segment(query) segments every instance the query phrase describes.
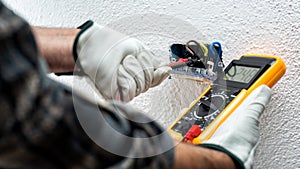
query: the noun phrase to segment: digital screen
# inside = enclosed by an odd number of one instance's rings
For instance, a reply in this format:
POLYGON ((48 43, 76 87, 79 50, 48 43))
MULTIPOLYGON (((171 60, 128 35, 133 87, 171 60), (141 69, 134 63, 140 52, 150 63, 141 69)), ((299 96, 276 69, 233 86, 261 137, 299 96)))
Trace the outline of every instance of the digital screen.
POLYGON ((237 65, 233 65, 230 69, 226 74, 226 80, 234 81, 244 83, 248 83, 253 79, 260 69, 261 68, 249 67, 237 65))

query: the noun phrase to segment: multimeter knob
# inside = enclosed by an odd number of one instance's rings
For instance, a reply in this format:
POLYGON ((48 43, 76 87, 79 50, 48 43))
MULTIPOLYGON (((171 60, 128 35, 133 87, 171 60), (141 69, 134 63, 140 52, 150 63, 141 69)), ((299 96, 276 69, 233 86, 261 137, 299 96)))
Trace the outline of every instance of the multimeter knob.
POLYGON ((196 112, 197 116, 200 117, 204 117, 208 115, 209 113, 209 111, 210 107, 205 104, 200 104, 197 109, 196 112))
POLYGON ((223 103, 224 103, 224 97, 220 95, 213 95, 210 97, 206 97, 201 99, 198 108, 196 110, 196 115, 199 117, 204 117, 209 115, 209 114, 214 112, 221 108, 223 103))

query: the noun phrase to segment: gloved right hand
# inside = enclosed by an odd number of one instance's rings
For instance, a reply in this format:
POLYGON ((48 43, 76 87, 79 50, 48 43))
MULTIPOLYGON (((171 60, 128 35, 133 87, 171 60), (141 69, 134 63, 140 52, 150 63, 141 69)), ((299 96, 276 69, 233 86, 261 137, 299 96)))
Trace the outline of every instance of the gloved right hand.
POLYGON ((76 39, 74 45, 74 49, 73 49, 75 61, 83 71, 85 73, 89 76, 105 99, 112 99, 116 100, 129 101, 141 93, 161 83, 171 72, 171 68, 167 66, 162 65, 158 59, 137 39, 126 36, 125 35, 105 27, 99 25, 91 21, 89 21, 79 27, 81 30, 76 39))
POLYGON ((271 89, 264 84, 253 91, 243 102, 220 126, 215 132, 210 139, 199 145, 201 146, 221 151, 229 155, 236 163, 243 168, 250 169, 252 166, 255 150, 258 144, 259 138, 259 118, 269 101, 271 96, 271 89))

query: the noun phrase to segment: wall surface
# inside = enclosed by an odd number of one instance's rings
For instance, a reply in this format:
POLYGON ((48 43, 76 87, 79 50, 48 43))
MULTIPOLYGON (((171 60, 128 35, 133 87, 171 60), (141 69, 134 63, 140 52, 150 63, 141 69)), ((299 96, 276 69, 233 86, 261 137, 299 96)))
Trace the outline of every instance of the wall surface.
MULTIPOLYGON (((169 45, 174 42, 183 43, 191 39, 197 39, 205 42, 218 41, 223 44, 223 56, 226 64, 245 53, 261 53, 280 56, 285 62, 287 66, 287 71, 285 75, 273 88, 273 98, 261 118, 261 141, 256 153, 254 169, 289 169, 300 168, 300 119, 299 115, 300 109, 300 47, 300 0, 250 0, 246 1, 234 0, 179 0, 175 1, 157 0, 144 0, 140 1, 134 0, 118 0, 113 1, 105 0, 70 0, 66 1, 58 0, 4 0, 8 5, 34 25, 56 27, 73 27, 77 26, 86 20, 91 19, 125 33, 139 38, 158 54, 167 60, 169 45)), ((175 79, 167 80, 161 85, 140 96, 131 103, 136 107, 141 109, 167 127, 178 114, 180 109, 187 106, 207 85, 194 82, 175 79)), ((93 90, 87 79, 75 77, 80 80, 82 90, 89 91, 93 90)), ((55 78, 66 83, 71 84, 73 77, 55 78)))

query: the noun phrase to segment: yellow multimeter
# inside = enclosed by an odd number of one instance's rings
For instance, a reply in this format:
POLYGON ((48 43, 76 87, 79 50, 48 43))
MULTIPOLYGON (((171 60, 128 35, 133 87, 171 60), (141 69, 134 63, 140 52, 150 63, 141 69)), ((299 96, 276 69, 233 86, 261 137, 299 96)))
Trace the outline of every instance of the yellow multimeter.
POLYGON ((216 130, 243 101, 251 92, 261 85, 264 84, 271 87, 285 74, 286 67, 283 61, 278 56, 270 56, 255 54, 248 54, 241 57, 237 60, 233 60, 226 68, 223 75, 218 76, 217 80, 204 91, 191 105, 169 128, 169 132, 174 139, 180 141, 189 142, 194 144, 198 144, 210 138, 216 130))

